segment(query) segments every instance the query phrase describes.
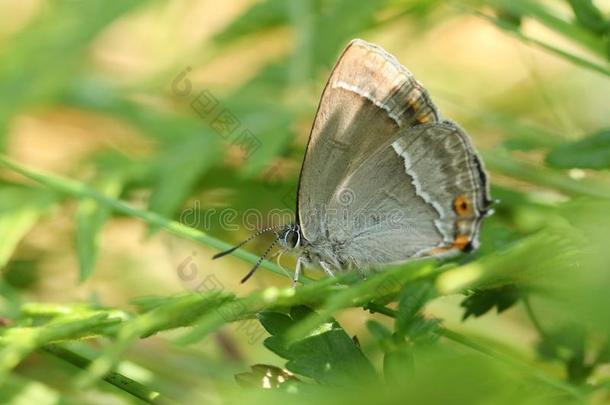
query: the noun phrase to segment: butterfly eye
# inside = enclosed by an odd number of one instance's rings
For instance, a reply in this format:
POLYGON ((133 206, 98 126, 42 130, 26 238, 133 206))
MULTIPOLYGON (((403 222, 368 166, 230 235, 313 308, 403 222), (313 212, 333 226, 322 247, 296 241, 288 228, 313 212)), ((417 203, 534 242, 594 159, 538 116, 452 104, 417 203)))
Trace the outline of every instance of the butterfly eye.
POLYGON ((468 216, 471 212, 471 204, 470 200, 466 196, 462 194, 454 199, 453 206, 454 210, 459 217, 464 217, 468 216))
POLYGON ((287 245, 293 248, 297 247, 299 243, 299 239, 300 239, 298 231, 294 230, 292 230, 286 233, 286 241, 287 245))
POLYGON ((301 238, 298 226, 291 225, 285 228, 281 234, 280 232, 279 238, 282 245, 288 248, 292 249, 296 248, 300 246, 301 238))

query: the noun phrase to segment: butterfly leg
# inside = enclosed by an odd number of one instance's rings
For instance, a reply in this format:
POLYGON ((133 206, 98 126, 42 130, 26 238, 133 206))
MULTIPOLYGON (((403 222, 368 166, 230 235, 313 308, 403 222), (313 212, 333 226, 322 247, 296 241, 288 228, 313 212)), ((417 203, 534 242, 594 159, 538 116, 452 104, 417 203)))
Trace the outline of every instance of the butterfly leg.
POLYGON ((295 270, 292 283, 292 288, 296 288, 297 283, 299 279, 302 269, 303 264, 302 259, 300 256, 297 259, 295 270))
POLYGON ((327 263, 320 261, 320 264, 323 269, 327 275, 328 275, 331 277, 335 277, 335 274, 327 263))

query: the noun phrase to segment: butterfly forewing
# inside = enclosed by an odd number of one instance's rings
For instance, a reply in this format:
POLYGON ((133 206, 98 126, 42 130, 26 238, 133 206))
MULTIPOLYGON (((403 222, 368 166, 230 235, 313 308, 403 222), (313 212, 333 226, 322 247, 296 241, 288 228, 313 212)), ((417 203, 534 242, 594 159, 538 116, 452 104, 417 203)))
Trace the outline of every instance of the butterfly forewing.
POLYGON ((391 139, 398 129, 424 123, 439 122, 439 116, 426 91, 396 59, 380 48, 361 40, 354 40, 349 44, 337 63, 323 92, 314 123, 302 168, 298 194, 298 215, 304 237, 313 241, 327 234, 325 208, 336 189, 338 183, 352 172, 375 148, 391 139))

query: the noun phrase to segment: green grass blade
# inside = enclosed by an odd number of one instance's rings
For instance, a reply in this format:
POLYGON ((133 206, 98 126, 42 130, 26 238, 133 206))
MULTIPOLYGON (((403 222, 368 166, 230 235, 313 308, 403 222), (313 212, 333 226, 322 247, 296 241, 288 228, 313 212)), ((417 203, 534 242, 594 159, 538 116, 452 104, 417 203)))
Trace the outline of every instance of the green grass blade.
POLYGON ((132 0, 111 3, 101 0, 96 0, 80 3, 65 0, 61 0, 49 4, 40 15, 36 18, 5 47, 0 55, 3 61, 0 65, 0 150, 4 149, 5 135, 4 127, 10 119, 22 109, 35 104, 47 102, 57 96, 61 91, 73 78, 76 72, 81 68, 86 48, 97 35, 119 16, 147 2, 132 0))
MULTIPOLYGON (((76 215, 76 250, 80 268, 80 280, 84 281, 91 275, 94 269, 97 257, 98 249, 98 240, 103 226, 110 215, 110 211, 108 207, 100 204, 92 199, 85 199, 79 202, 76 215)), ((111 176, 100 181, 99 192, 109 197, 113 198, 118 196, 122 187, 122 180, 117 176, 111 176)))
POLYGON ((599 181, 587 180, 575 180, 557 171, 517 160, 505 151, 500 150, 482 152, 486 167, 493 172, 493 171, 540 186, 556 190, 571 196, 586 196, 606 199, 610 199, 610 185, 599 181))
POLYGON ((567 168, 583 168, 600 170, 605 169, 610 169, 610 129, 602 130, 576 141, 561 144, 552 149, 546 157, 546 163, 554 167, 566 169, 567 168))
POLYGON ((49 405, 69 405, 73 402, 68 402, 59 391, 49 386, 14 373, 6 376, 6 380, 0 381, 0 403, 7 404, 26 404, 49 405))
POLYGON ((547 51, 571 62, 579 66, 602 74, 606 76, 610 76, 610 68, 592 61, 583 58, 544 42, 524 34, 513 25, 509 24, 504 21, 487 15, 475 10, 469 10, 474 14, 494 24, 499 28, 521 40, 525 43, 531 44, 539 47, 547 51))
POLYGON ((60 317, 40 327, 14 327, 6 330, 0 338, 0 381, 28 355, 42 345, 59 341, 78 339, 94 335, 98 333, 105 328, 121 323, 121 318, 110 318, 106 312, 92 312, 81 315, 60 317))
POLYGON ((55 199, 52 195, 34 190, 24 188, 12 187, 5 187, 0 192, 0 232, 2 243, 0 243, 0 269, 4 268, 21 240, 36 223, 40 216, 46 212, 53 206, 55 199))
POLYGON ((533 0, 489 0, 490 4, 497 6, 504 10, 508 10, 513 14, 534 19, 548 28, 581 45, 598 55, 604 57, 606 56, 602 41, 592 34, 578 25, 560 18, 552 11, 548 8, 544 6, 542 2, 533 0))
POLYGON ((102 355, 92 362, 86 373, 79 378, 78 385, 82 387, 88 386, 102 378, 120 361, 120 357, 129 345, 141 338, 165 330, 189 325, 193 323, 204 314, 210 312, 227 300, 231 299, 231 295, 221 291, 213 291, 203 294, 186 294, 175 298, 129 321, 122 325, 117 335, 116 340, 102 355))
MULTIPOLYGON (((110 372, 102 378, 103 380, 119 389, 147 403, 155 404, 156 403, 166 403, 164 398, 156 391, 150 389, 144 385, 126 376, 116 372, 110 372)), ((86 370, 92 361, 74 351, 57 344, 43 346, 42 350, 47 353, 79 368, 86 370)))
POLYGON ((578 22, 585 28, 598 35, 603 34, 606 32, 610 31, 610 21, 605 20, 601 11, 595 6, 591 0, 567 0, 571 7, 578 22))
MULTIPOLYGON (((124 201, 112 198, 79 182, 26 167, 4 156, 0 156, 0 165, 4 166, 57 192, 81 199, 86 198, 92 199, 116 212, 140 219, 151 225, 160 227, 180 237, 198 242, 220 251, 229 249, 233 246, 203 232, 186 226, 178 222, 170 220, 156 213, 138 209, 124 201)), ((239 248, 233 254, 241 259, 253 264, 257 262, 260 257, 239 248)), ((265 259, 260 266, 279 275, 287 277, 285 271, 278 266, 265 259)), ((306 278, 302 277, 302 282, 307 282, 306 278)))
POLYGON ((198 134, 173 146, 159 158, 159 180, 150 198, 149 209, 166 217, 173 217, 194 186, 196 182, 203 174, 207 170, 220 160, 223 156, 218 142, 210 137, 198 134))

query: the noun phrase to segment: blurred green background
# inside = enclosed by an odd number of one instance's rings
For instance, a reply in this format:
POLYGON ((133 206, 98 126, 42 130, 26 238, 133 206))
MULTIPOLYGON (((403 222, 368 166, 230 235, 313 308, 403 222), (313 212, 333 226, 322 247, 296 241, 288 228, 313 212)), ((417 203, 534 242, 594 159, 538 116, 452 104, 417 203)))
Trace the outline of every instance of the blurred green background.
POLYGON ((340 403, 610 403, 610 3, 606 0, 318 0, 150 1, 0 0, 0 400, 4 403, 70 404, 177 403, 340 403), (363 281, 348 274, 338 284, 309 269, 304 285, 293 291, 281 265, 292 272, 294 257, 267 262, 247 284, 238 283, 270 241, 261 237, 235 256, 212 262, 212 254, 247 237, 256 218, 252 213, 293 212, 300 165, 319 96, 337 56, 352 38, 363 38, 389 50, 425 85, 444 116, 459 122, 470 133, 491 175, 495 214, 484 223, 481 250, 446 262, 426 261, 390 268, 363 281))

